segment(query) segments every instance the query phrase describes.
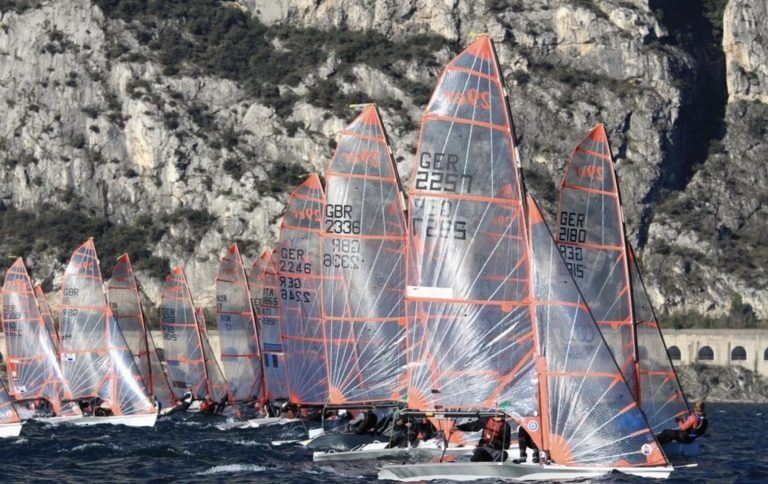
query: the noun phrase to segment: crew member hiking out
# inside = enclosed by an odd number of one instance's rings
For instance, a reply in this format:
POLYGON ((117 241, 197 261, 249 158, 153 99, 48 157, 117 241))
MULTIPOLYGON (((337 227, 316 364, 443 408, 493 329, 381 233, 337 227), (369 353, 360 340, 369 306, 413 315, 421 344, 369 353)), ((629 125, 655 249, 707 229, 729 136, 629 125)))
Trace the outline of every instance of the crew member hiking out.
POLYGON ((658 442, 662 445, 674 441, 685 444, 691 443, 697 438, 705 434, 708 426, 708 422, 705 413, 705 406, 703 402, 697 402, 694 408, 694 412, 690 413, 685 419, 675 418, 678 425, 678 429, 667 429, 661 432, 657 437, 658 442))
POLYGON ((519 457, 512 462, 516 463, 525 463, 527 460, 527 449, 531 449, 533 451, 532 460, 533 463, 539 463, 540 457, 538 447, 524 426, 519 426, 518 435, 519 457))
POLYGON ((512 431, 509 423, 500 416, 495 416, 488 418, 482 418, 475 421, 463 424, 457 425, 457 430, 468 431, 476 431, 482 428, 482 434, 477 446, 470 460, 473 462, 497 462, 506 461, 508 454, 504 449, 509 449, 512 431))
POLYGON ((420 441, 428 440, 434 437, 436 432, 432 423, 427 418, 418 418, 414 420, 410 420, 405 417, 401 416, 397 418, 394 424, 390 441, 386 448, 394 448, 417 447, 420 441))
POLYGON ((167 411, 165 417, 169 416, 175 413, 184 412, 190 407, 193 401, 192 393, 187 392, 182 398, 180 402, 175 406, 167 411))
POLYGON ((373 430, 376 426, 378 419, 375 413, 371 410, 367 410, 366 412, 362 412, 355 417, 348 425, 348 431, 358 435, 362 435, 367 434, 373 430))
POLYGON ((204 399, 201 403, 199 407, 199 413, 207 416, 211 416, 215 413, 217 405, 211 397, 211 396, 206 394, 204 399))

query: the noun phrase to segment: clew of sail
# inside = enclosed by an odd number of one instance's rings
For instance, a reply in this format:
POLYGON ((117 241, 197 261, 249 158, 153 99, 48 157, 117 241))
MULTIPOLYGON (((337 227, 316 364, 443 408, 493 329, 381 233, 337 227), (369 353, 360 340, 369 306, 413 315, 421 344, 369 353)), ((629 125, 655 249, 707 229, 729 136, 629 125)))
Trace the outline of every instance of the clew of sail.
POLYGON ((137 283, 130 259, 126 253, 119 257, 108 286, 107 297, 111 309, 117 320, 118 324, 133 355, 136 365, 139 370, 146 385, 150 395, 157 399, 162 407, 167 408, 174 405, 176 400, 167 377, 160 363, 151 334, 148 330, 143 314, 137 283))
POLYGON ((15 401, 44 399, 49 402, 55 415, 67 416, 80 415, 79 406, 67 401, 73 398, 62 373, 52 336, 39 309, 32 285, 23 261, 19 257, 6 273, 2 291, 3 299, 2 321, 6 348, 5 355, 10 391, 15 401))
POLYGON ((325 198, 321 182, 317 174, 312 174, 291 193, 281 224, 280 238, 276 248, 278 277, 280 286, 280 330, 285 362, 289 400, 295 404, 324 405, 328 400, 328 384, 320 300, 322 253, 320 236, 325 198), (302 298, 290 298, 288 284, 301 285, 302 298))
POLYGON ((62 302, 60 311, 61 359, 63 373, 75 399, 98 397, 117 415, 149 414, 156 411, 149 397, 144 382, 115 318, 107 303, 99 263, 93 242, 90 238, 74 252, 66 268, 62 288, 62 302))
POLYGON ((662 466, 668 463, 618 367, 569 270, 533 198, 528 197, 532 269, 532 301, 538 331, 540 396, 545 448, 555 463, 565 465, 645 466, 662 466))
POLYGON ((241 257, 237 245, 233 244, 220 262, 216 283, 216 308, 222 366, 229 385, 229 391, 236 401, 246 402, 260 399, 263 393, 262 382, 263 378, 259 340, 254 313, 251 304, 250 293, 241 257))
POLYGON ((657 320, 645 288, 632 247, 627 242, 627 251, 629 263, 639 359, 639 374, 641 401, 641 406, 653 431, 657 434, 665 429, 676 427, 675 418, 684 418, 690 411, 685 396, 670 358, 657 320))
POLYGON ((35 295, 40 313, 43 320, 54 345, 56 355, 58 355, 60 350, 59 345, 59 337, 54 319, 46 298, 45 294, 40 286, 36 286, 34 289, 35 295))
MULTIPOLYGON (((405 309, 403 300, 405 265, 405 240, 406 230, 400 186, 384 129, 376 106, 371 104, 339 135, 337 147, 326 174, 326 201, 322 232, 323 254, 323 316, 329 379, 328 403, 339 404, 402 401, 404 397, 405 339, 405 309)), ((303 298, 303 291, 287 287, 289 297, 303 298)))
POLYGON ((559 201, 557 241, 564 258, 607 342, 636 400, 640 402, 635 335, 634 331, 628 263, 625 251, 625 238, 619 192, 607 137, 603 125, 598 124, 579 144, 574 150, 559 191, 559 201))
POLYGON ((410 224, 406 298, 408 309, 408 404, 410 408, 425 410, 440 408, 453 409, 503 410, 517 419, 534 414, 537 407, 537 388, 534 370, 534 334, 529 306, 529 266, 521 184, 516 168, 516 150, 511 132, 511 123, 496 54, 489 36, 479 37, 445 67, 424 115, 409 193, 409 211, 410 224))
POLYGON ((280 333, 282 325, 279 298, 280 291, 278 277, 271 251, 264 251, 261 256, 252 266, 249 278, 252 305, 258 319, 260 340, 263 348, 263 366, 266 389, 266 398, 270 400, 285 400, 289 398, 285 365, 285 357, 280 333))

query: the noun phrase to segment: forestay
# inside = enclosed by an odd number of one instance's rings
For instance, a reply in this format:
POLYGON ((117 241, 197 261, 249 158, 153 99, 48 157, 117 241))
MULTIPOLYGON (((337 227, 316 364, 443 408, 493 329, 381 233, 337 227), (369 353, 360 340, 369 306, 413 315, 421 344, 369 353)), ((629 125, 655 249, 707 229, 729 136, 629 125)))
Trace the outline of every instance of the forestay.
POLYGON ((560 188, 559 201, 557 241, 566 263, 576 281, 636 400, 640 402, 635 335, 633 321, 628 263, 625 251, 625 238, 619 192, 607 137, 603 126, 599 123, 574 150, 560 188))
POLYGON ((511 123, 496 54, 488 36, 482 35, 446 66, 422 119, 420 138, 409 190, 409 209, 410 225, 406 299, 408 306, 408 402, 410 408, 426 410, 438 408, 496 410, 501 407, 515 418, 531 415, 537 409, 532 320, 529 308, 529 265, 520 181, 516 169, 516 151, 511 132, 511 123))
POLYGON ((46 298, 45 294, 40 286, 36 286, 34 289, 36 299, 39 310, 52 341, 58 361, 59 349, 59 336, 56 327, 56 325, 46 298))
POLYGON ((311 174, 289 197, 281 224, 280 238, 276 248, 278 277, 280 286, 280 326, 290 402, 295 404, 322 405, 328 402, 328 384, 320 298, 322 251, 320 237, 325 199, 321 182, 317 174, 311 174), (289 284, 300 286, 301 298, 289 298, 289 284))
POLYGON ((555 463, 563 465, 598 465, 618 467, 637 466, 662 466, 668 463, 622 375, 570 273, 534 200, 528 197, 532 266, 532 303, 538 330, 540 397, 544 446, 555 463))
MULTIPOLYGON (((329 378, 328 403, 339 404, 402 401, 404 397, 405 339, 405 309, 403 300, 405 265, 405 237, 406 233, 401 190, 385 132, 376 105, 367 105, 359 116, 339 135, 337 148, 326 173, 326 202, 323 223, 323 318, 329 378)), ((288 295, 294 297, 304 297, 303 291, 288 287, 288 295)))
POLYGON ((641 407, 648 419, 652 430, 657 434, 668 428, 676 428, 675 418, 684 418, 690 411, 674 367, 669 356, 660 328, 646 291, 632 247, 627 242, 627 254, 629 262, 639 358, 639 371, 641 402, 641 407))
POLYGON ((110 407, 115 415, 151 414, 156 411, 149 398, 142 378, 115 318, 107 304, 98 260, 92 238, 74 251, 66 268, 62 288, 62 301, 60 313, 61 359, 63 373, 75 399, 99 397, 110 407))
POLYGON ((221 260, 216 281, 216 306, 222 366, 229 386, 229 391, 235 401, 246 402, 261 399, 263 390, 263 377, 260 346, 248 283, 237 244, 233 244, 221 260))
POLYGON ((16 401, 44 399, 49 402, 55 415, 60 416, 75 416, 81 413, 77 404, 64 402, 72 399, 72 395, 64 379, 53 340, 38 307, 35 293, 22 259, 18 258, 7 271, 3 285, 2 320, 5 339, 5 358, 10 392, 16 401))
POLYGON ((136 280, 128 253, 119 257, 114 269, 108 287, 107 297, 113 313, 132 353, 136 364, 146 385, 150 395, 156 399, 164 409, 174 405, 176 400, 166 374, 162 367, 150 332, 145 322, 136 280))
MULTIPOLYGON (((281 292, 277 273, 271 251, 267 250, 263 252, 260 258, 253 264, 249 277, 251 292, 252 304, 257 316, 263 350, 263 365, 266 388, 266 398, 270 400, 287 400, 289 396, 285 366, 285 359, 280 332, 282 325, 279 296, 281 292)), ((285 300, 289 299, 288 289, 285 289, 285 300)))

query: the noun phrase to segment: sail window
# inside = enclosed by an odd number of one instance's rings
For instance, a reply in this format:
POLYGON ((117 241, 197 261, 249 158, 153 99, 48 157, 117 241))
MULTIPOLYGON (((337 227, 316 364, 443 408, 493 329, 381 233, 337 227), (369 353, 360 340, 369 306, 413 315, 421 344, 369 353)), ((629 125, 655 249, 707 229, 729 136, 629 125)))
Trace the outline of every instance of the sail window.
POLYGON ((731 360, 734 361, 743 361, 747 359, 747 353, 744 347, 740 346, 737 346, 732 349, 731 354, 731 360))
POLYGON ((671 360, 677 361, 681 360, 681 354, 680 349, 676 346, 670 346, 668 349, 668 354, 671 360))
POLYGON ((699 349, 698 353, 698 357, 697 359, 701 361, 710 361, 714 360, 714 353, 711 347, 707 346, 704 346, 699 349))

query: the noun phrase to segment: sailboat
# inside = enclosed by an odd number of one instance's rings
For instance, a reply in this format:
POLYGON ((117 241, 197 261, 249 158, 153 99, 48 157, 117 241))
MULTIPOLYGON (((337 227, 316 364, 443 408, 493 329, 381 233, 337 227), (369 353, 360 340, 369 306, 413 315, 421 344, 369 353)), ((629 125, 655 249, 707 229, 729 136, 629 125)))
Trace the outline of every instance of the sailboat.
POLYGON ((34 290, 35 296, 40 314, 43 319, 46 329, 47 329, 52 341, 57 359, 59 358, 60 349, 59 344, 59 337, 54 319, 47 301, 45 294, 40 286, 35 286, 34 290))
POLYGON ((244 402, 263 401, 263 373, 259 340, 247 281, 241 257, 237 245, 233 244, 221 260, 216 281, 216 307, 222 366, 229 385, 229 391, 235 402, 244 402))
POLYGON ((105 423, 132 426, 154 426, 158 412, 150 399, 144 382, 118 324, 107 302, 99 264, 93 239, 89 239, 74 251, 66 268, 62 288, 62 301, 60 309, 61 363, 63 374, 76 401, 98 398, 102 400, 102 408, 108 408, 111 415, 89 417, 74 421, 75 425, 91 425, 105 423))
POLYGON ((533 199, 525 195, 502 76, 493 44, 487 35, 480 36, 446 66, 424 115, 409 196, 410 229, 407 300, 408 308, 408 407, 434 417, 449 441, 460 437, 448 417, 503 414, 523 426, 553 463, 455 462, 383 466, 379 478, 402 480, 507 478, 518 479, 572 479, 597 477, 615 470, 644 477, 667 477, 673 469, 666 460, 574 282, 533 199))
POLYGON ((167 410, 176 405, 177 401, 159 356, 152 336, 146 325, 135 275, 128 254, 124 254, 119 257, 115 266, 108 286, 107 297, 111 309, 132 353, 137 367, 146 385, 150 396, 157 401, 161 410, 167 410))
POLYGON ((14 404, 1 378, 0 381, 0 438, 19 437, 23 424, 14 404))
POLYGON ((161 294, 161 321, 166 362, 176 399, 181 400, 188 391, 195 400, 203 400, 207 394, 215 401, 220 402, 228 393, 226 381, 212 351, 208 339, 202 309, 195 308, 183 269, 179 266, 174 268, 163 284, 161 294))
POLYGON ((673 365, 667 353, 666 346, 640 274, 632 247, 626 239, 619 186, 606 132, 603 124, 597 124, 574 150, 559 190, 558 231, 557 241, 561 252, 600 327, 616 360, 623 364, 622 371, 632 390, 636 400, 645 414, 654 433, 676 426, 675 419, 688 415, 690 410, 673 365))
POLYGON ((64 379, 52 337, 38 306, 33 287, 22 259, 18 258, 6 273, 3 288, 3 304, 2 319, 5 336, 5 354, 10 394, 17 405, 28 406, 27 412, 30 418, 48 423, 70 422, 80 418, 82 414, 77 404, 72 402, 72 394, 64 379), (36 416, 46 406, 48 415, 36 416))
POLYGON ((271 250, 265 250, 260 257, 252 266, 248 277, 252 307, 257 317, 259 332, 263 353, 263 360, 265 399, 272 402, 287 401, 289 397, 285 367, 285 358, 280 331, 282 325, 279 299, 281 296, 277 272, 271 250))
MULTIPOLYGON (((327 404, 334 407, 366 409, 391 407, 403 403, 405 395, 405 309, 403 298, 405 267, 405 238, 406 228, 399 180, 379 112, 374 104, 368 104, 351 124, 344 129, 338 137, 336 150, 327 170, 325 193, 326 201, 321 231, 322 257, 321 311, 328 376, 327 404)), ((321 437, 309 447, 339 449, 343 446, 354 447, 381 437, 347 434, 321 437)), ((292 278, 286 280, 288 297, 304 298, 303 290, 291 287, 292 278)))

